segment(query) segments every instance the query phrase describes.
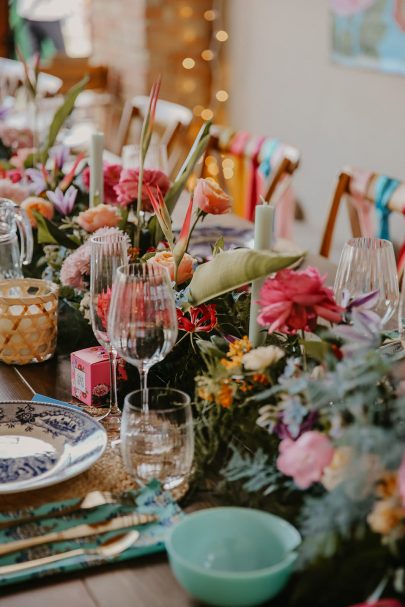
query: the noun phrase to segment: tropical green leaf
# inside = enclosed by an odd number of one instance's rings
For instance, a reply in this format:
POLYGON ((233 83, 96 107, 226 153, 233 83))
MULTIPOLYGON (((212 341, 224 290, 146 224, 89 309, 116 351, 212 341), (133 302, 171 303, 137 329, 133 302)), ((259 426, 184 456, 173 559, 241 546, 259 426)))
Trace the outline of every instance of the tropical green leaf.
POLYGON ((49 150, 54 144, 61 128, 72 111, 76 100, 79 94, 82 92, 90 78, 86 75, 66 93, 63 104, 56 112, 49 128, 48 134, 43 147, 40 152, 40 160, 42 164, 45 164, 48 157, 49 150))
POLYGON ((213 257, 217 256, 220 253, 224 251, 225 244, 224 243, 224 237, 222 236, 220 236, 215 243, 212 248, 212 253, 213 257))
POLYGON ((289 266, 299 260, 300 256, 279 254, 268 251, 258 251, 250 249, 236 249, 220 253, 210 261, 199 266, 196 270, 189 286, 190 294, 190 302, 194 307, 253 281, 267 276, 272 273, 289 266))
POLYGON ((69 249, 76 249, 79 245, 65 234, 58 226, 44 217, 39 212, 33 211, 37 224, 38 232, 37 236, 39 244, 58 244, 69 249))

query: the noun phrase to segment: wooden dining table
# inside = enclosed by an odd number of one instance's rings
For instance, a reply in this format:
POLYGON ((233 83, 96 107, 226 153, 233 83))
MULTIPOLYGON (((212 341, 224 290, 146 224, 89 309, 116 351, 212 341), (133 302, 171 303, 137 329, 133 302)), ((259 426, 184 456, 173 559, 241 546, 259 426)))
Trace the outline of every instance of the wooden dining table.
MULTIPOLYGON (((33 582, 26 582, 17 586, 0 588, 0 607, 152 607, 196 607, 200 604, 189 597, 177 582, 172 574, 165 554, 144 557, 124 564, 103 567, 61 577, 54 577, 33 582)), ((0 363, 0 401, 15 400, 30 400, 36 392, 57 399, 73 402, 70 387, 70 361, 68 356, 56 356, 47 362, 23 366, 8 366, 0 363)), ((336 269, 335 264, 317 255, 308 254, 305 260, 304 266, 314 266, 327 275, 327 282, 332 285, 336 269)), ((21 506, 24 506, 24 495, 21 493, 21 506)), ((0 511, 2 510, 0 496, 0 511)))

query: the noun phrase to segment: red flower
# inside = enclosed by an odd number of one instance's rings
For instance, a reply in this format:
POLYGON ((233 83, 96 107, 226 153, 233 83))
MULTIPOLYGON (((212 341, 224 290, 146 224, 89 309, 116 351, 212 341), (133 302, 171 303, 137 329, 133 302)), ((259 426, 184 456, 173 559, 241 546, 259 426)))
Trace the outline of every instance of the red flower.
POLYGON ((405 607, 404 604, 395 599, 381 599, 371 603, 367 602, 350 606, 351 607, 405 607))
MULTIPOLYGON (((104 183, 104 202, 107 204, 117 204, 117 194, 114 188, 118 185, 122 169, 121 165, 117 164, 105 164, 103 169, 104 183)), ((90 184, 90 167, 86 167, 82 172, 83 183, 86 189, 89 190, 90 184)))
POLYGON ((216 308, 214 304, 203 304, 197 307, 192 307, 187 313, 183 313, 181 309, 177 309, 177 317, 179 329, 189 333, 202 332, 209 332, 217 325, 216 308))
POLYGON ((11 169, 7 170, 7 176, 13 183, 17 183, 21 181, 23 177, 23 173, 22 169, 15 168, 17 169, 11 169))
MULTIPOLYGON (((143 209, 147 211, 153 211, 148 192, 148 187, 156 197, 158 189, 164 197, 170 186, 170 182, 167 176, 161 170, 144 170, 142 185, 142 197, 143 209)), ((122 206, 126 206, 132 203, 137 199, 138 191, 138 187, 139 169, 123 169, 120 178, 119 182, 114 188, 117 198, 117 202, 122 206)))
POLYGON ((303 271, 296 271, 288 269, 280 271, 273 277, 268 278, 264 284, 260 294, 259 303, 261 307, 261 311, 258 317, 258 323, 269 328, 269 332, 280 331, 289 334, 295 334, 298 330, 313 331, 316 327, 318 316, 334 323, 338 323, 341 319, 343 308, 337 306, 332 289, 323 285, 325 278, 321 276, 316 268, 310 267, 303 271))

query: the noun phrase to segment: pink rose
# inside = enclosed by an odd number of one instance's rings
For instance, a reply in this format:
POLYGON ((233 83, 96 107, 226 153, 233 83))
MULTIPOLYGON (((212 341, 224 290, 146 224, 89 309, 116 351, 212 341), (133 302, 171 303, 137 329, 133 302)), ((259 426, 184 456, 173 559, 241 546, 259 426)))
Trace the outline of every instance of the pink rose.
MULTIPOLYGON (((138 192, 138 185, 139 169, 122 169, 119 183, 114 188, 117 195, 117 200, 120 205, 126 206, 137 200, 138 192)), ((142 185, 142 201, 143 209, 147 211, 152 211, 152 207, 148 196, 147 187, 149 187, 153 194, 157 197, 157 188, 159 188, 164 197, 170 186, 170 182, 167 176, 161 170, 144 170, 142 185)))
POLYGON ((279 446, 279 455, 277 461, 277 468, 284 474, 292 477, 296 485, 301 489, 307 489, 314 483, 320 481, 324 470, 332 461, 334 450, 330 440, 323 434, 317 431, 308 431, 303 434, 295 441, 288 438, 283 439, 279 446))
POLYGON ((258 323, 263 326, 269 327, 269 333, 277 330, 290 334, 294 334, 299 330, 312 331, 316 328, 318 316, 336 324, 341 320, 343 309, 337 305, 332 290, 324 285, 325 277, 321 276, 316 268, 310 267, 303 271, 296 271, 288 269, 279 271, 276 275, 266 280, 260 293, 259 303, 261 307, 261 311, 258 317, 258 323))
POLYGON ((54 206, 49 201, 39 197, 27 197, 21 204, 21 206, 26 212, 33 228, 37 228, 37 223, 33 213, 35 211, 39 213, 44 217, 49 220, 53 219, 54 213, 54 206))
POLYGON ((206 213, 217 215, 227 213, 231 210, 232 204, 232 200, 221 188, 214 180, 210 178, 198 179, 194 192, 194 200, 199 208, 206 213))
POLYGON ((333 12, 337 15, 347 17, 363 11, 367 9, 373 5, 377 0, 331 0, 331 7, 333 12))
MULTIPOLYGON (((104 202, 108 204, 117 204, 117 194, 114 188, 119 182, 122 170, 122 166, 118 164, 105 164, 103 169, 104 185, 104 202)), ((86 189, 89 190, 90 184, 90 167, 86 167, 82 174, 83 184, 86 189)))
MULTIPOLYGON (((174 264, 173 254, 169 251, 162 251, 156 253, 153 258, 148 259, 147 263, 154 264, 164 267, 168 270, 171 280, 174 281, 175 263, 174 264)), ((188 254, 185 253, 178 268, 177 277, 177 283, 181 284, 190 279, 193 275, 195 259, 188 254)))
POLYGON ((117 227, 121 220, 121 216, 116 208, 110 205, 101 204, 81 212, 78 216, 78 222, 81 227, 88 232, 91 233, 102 227, 117 227))

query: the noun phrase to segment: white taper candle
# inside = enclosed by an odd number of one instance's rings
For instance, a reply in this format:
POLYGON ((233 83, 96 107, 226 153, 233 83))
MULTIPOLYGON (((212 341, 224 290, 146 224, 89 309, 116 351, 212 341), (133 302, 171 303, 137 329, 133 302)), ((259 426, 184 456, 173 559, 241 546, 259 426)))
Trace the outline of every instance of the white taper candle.
MULTIPOLYGON (((270 250, 272 245, 274 216, 274 206, 263 201, 263 204, 255 206, 254 250, 270 250)), ((260 291, 265 279, 260 279, 252 282, 251 293, 251 300, 249 324, 249 339, 255 348, 264 342, 265 337, 265 333, 257 322, 257 317, 259 310, 258 304, 256 303, 259 297, 260 291)))
POLYGON ((96 206, 98 204, 102 204, 104 199, 103 159, 104 139, 103 133, 93 133, 91 137, 90 162, 90 198, 89 203, 90 207, 96 206))

